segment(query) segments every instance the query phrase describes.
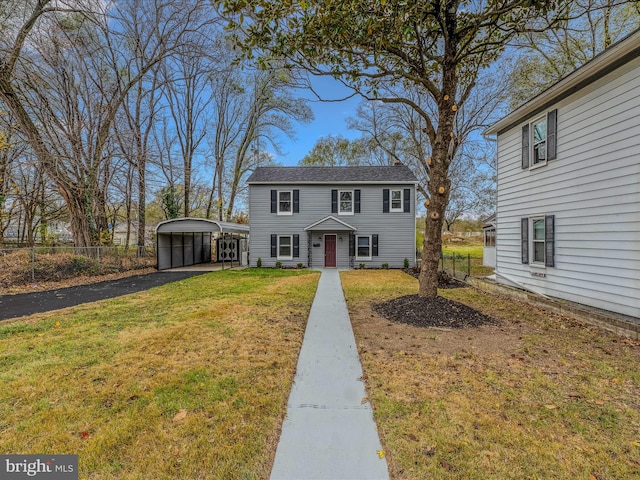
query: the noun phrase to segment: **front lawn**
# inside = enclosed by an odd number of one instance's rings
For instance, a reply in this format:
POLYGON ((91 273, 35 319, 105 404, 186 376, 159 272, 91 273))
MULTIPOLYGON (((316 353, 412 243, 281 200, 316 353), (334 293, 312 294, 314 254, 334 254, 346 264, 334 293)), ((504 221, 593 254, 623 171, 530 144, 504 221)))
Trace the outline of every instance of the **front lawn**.
POLYGON ((248 269, 207 274, 133 295, 0 324, 0 452, 20 454, 79 454, 80 479, 251 479, 268 478, 307 320, 319 276, 309 271, 248 269))
POLYGON ((371 308, 371 304, 417 292, 417 280, 399 271, 348 271, 341 275, 366 380, 366 385, 393 479, 591 479, 640 479, 640 344, 510 299, 480 292, 472 288, 440 290, 442 296, 468 305, 499 320, 500 324, 466 329, 420 328, 380 318, 371 308))

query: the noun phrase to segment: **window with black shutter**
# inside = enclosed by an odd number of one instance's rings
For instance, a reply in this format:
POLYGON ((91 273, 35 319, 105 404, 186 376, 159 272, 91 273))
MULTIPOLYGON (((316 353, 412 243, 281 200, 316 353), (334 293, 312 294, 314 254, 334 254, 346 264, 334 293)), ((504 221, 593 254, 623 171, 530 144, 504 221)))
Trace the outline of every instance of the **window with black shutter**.
POLYGON ((549 160, 553 160, 557 158, 557 109, 554 109, 528 123, 522 127, 522 142, 521 169, 528 169, 537 166, 546 165, 549 160))
POLYGON ((529 263, 529 239, 528 234, 529 218, 522 218, 521 221, 521 261, 524 265, 529 263))
POLYGON ((383 189, 383 213, 389 213, 390 209, 390 190, 388 189, 383 189))
POLYGON ((521 247, 522 263, 540 267, 555 267, 555 215, 545 215, 521 219, 521 247))
POLYGON ((296 190, 293 190, 293 213, 299 213, 300 197, 300 192, 298 189, 294 189, 296 190))
POLYGON ((555 217, 554 215, 545 215, 545 266, 550 267, 554 267, 555 265, 555 217))
POLYGON ((299 235, 295 234, 294 236, 293 234, 293 257, 297 259, 300 255, 299 240, 299 235))

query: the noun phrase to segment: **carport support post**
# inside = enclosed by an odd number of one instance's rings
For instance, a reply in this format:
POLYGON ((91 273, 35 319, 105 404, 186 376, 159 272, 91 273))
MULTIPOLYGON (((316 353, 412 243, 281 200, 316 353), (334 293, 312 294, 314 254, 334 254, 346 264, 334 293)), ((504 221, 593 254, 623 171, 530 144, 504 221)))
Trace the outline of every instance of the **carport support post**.
POLYGON ((222 261, 222 270, 224 270, 225 264, 225 257, 223 251, 223 249, 225 241, 226 234, 223 232, 221 232, 221 238, 217 247, 223 246, 222 247, 222 249, 218 248, 217 249, 218 255, 221 257, 222 261))

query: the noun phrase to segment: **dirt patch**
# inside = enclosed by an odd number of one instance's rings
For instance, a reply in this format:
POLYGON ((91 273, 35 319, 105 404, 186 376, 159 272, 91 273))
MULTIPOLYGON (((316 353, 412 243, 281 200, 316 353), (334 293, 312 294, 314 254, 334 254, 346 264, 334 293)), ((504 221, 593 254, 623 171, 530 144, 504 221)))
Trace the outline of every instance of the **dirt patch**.
POLYGON ((389 320, 396 322, 409 324, 420 327, 472 328, 487 325, 498 324, 496 320, 468 306, 442 297, 426 298, 415 295, 407 295, 381 303, 374 304, 373 309, 379 314, 389 320))
POLYGON ((372 307, 361 306, 351 313, 352 324, 362 353, 369 352, 377 358, 384 357, 391 358, 398 354, 409 355, 423 355, 468 356, 497 354, 509 358, 517 356, 522 343, 521 339, 524 332, 521 325, 513 325, 506 323, 485 325, 464 330, 445 327, 422 327, 403 322, 390 321, 374 311, 372 307))

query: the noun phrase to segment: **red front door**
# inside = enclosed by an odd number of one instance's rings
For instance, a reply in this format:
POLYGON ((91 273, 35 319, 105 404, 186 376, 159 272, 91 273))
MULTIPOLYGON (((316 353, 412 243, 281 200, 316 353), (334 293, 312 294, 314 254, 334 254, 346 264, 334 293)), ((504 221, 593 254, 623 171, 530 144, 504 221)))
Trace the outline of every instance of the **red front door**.
POLYGON ((336 258, 336 235, 325 235, 324 240, 324 252, 325 256, 324 267, 337 267, 336 258))

